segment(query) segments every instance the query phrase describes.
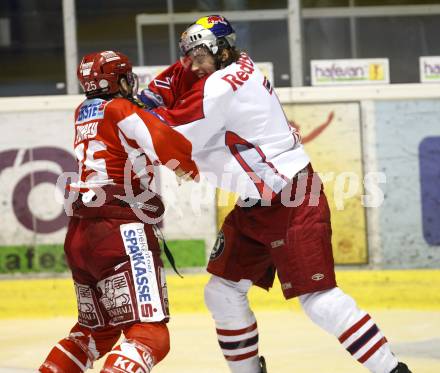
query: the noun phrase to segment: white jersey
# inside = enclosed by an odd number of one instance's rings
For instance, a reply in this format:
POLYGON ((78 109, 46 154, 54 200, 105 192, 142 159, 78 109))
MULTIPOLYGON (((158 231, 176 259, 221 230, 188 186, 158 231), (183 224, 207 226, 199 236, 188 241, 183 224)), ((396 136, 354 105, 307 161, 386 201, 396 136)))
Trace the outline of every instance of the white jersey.
POLYGON ((180 96, 171 109, 157 108, 157 113, 161 115, 193 144, 193 158, 202 174, 215 186, 238 193, 243 198, 270 198, 277 194, 294 176, 311 161, 305 152, 296 132, 289 124, 276 94, 269 82, 255 64, 246 54, 242 53, 238 61, 195 83, 191 90, 180 96))

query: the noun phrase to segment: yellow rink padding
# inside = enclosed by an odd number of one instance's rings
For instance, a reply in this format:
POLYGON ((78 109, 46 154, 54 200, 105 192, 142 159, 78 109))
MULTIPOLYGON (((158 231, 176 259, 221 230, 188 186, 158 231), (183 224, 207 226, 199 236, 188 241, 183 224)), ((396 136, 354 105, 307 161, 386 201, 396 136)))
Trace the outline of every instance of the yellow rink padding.
MULTIPOLYGON (((440 270, 410 270, 400 271, 390 270, 384 271, 362 270, 339 270, 337 274, 339 286, 346 292, 355 298, 361 307, 369 309, 401 309, 440 310, 440 270)), ((49 318, 57 316, 71 316, 76 314, 75 298, 72 281, 67 278, 54 278, 52 279, 24 279, 4 280, 0 281, 0 319, 11 318, 49 318)), ((208 312, 203 302, 203 288, 210 277, 206 274, 186 274, 183 280, 171 273, 168 277, 168 286, 170 301, 171 313, 190 312, 208 312)), ((285 301, 282 295, 278 281, 270 292, 254 287, 250 293, 252 307, 256 310, 269 310, 300 309, 297 300, 285 301)))

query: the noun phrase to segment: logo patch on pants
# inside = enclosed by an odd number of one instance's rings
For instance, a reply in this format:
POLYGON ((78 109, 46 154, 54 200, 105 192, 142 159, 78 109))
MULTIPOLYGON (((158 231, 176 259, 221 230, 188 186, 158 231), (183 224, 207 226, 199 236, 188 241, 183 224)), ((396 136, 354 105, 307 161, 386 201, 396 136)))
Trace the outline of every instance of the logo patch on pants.
POLYGON ((140 320, 145 322, 162 321, 166 316, 162 306, 161 296, 157 279, 154 261, 153 254, 149 249, 146 234, 142 223, 121 224, 120 229, 126 252, 130 259, 131 270, 134 284, 137 304, 137 310, 140 320))
POLYGON ((284 239, 278 239, 280 240, 276 240, 270 243, 271 247, 271 248, 275 248, 285 245, 285 243, 284 239))
POLYGON ((218 235, 213 248, 210 255, 210 260, 214 260, 216 259, 223 253, 225 245, 225 239, 223 231, 220 231, 218 235))
POLYGON ((104 325, 102 316, 97 305, 96 297, 95 294, 90 286, 86 285, 79 284, 75 282, 75 290, 77 299, 78 315, 78 322, 82 325, 91 328, 99 327, 104 325))
POLYGON ((110 318, 109 325, 116 325, 132 321, 136 318, 133 309, 133 302, 130 293, 130 289, 128 283, 128 272, 124 272, 106 278, 100 281, 97 285, 102 294, 100 301, 105 308, 110 318))
POLYGON ((315 273, 315 274, 311 276, 311 279, 315 281, 319 281, 323 279, 325 276, 324 274, 320 273, 315 273))

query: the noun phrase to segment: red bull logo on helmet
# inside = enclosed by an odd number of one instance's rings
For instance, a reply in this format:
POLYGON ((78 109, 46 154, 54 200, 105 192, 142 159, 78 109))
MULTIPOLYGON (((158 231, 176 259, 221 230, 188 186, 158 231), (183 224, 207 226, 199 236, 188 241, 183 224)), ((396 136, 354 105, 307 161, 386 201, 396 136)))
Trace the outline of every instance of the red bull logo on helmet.
POLYGON ((215 47, 215 51, 213 50, 214 55, 217 51, 216 40, 211 36, 213 36, 217 39, 225 38, 231 47, 235 45, 235 32, 228 20, 220 15, 211 15, 200 18, 186 30, 188 34, 183 33, 182 36, 180 46, 184 53, 186 53, 190 47, 192 48, 197 45, 204 44, 210 48, 215 47), (193 45, 184 45, 189 44, 193 45))
POLYGON ((202 26, 207 29, 210 29, 214 27, 218 24, 222 24, 226 26, 228 26, 228 21, 226 21, 224 17, 217 15, 212 15, 210 16, 202 17, 196 21, 196 25, 197 24, 203 25, 202 26))
POLYGON ((225 25, 227 25, 228 24, 226 20, 221 16, 215 15, 211 16, 208 16, 207 18, 207 22, 209 23, 218 24, 216 23, 221 23, 225 25))

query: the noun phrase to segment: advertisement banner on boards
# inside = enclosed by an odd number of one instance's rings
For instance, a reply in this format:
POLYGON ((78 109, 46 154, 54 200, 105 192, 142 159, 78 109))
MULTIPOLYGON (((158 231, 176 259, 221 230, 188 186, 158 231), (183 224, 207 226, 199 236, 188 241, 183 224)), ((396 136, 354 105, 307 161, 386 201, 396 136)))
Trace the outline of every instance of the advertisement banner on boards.
POLYGON ((440 56, 423 56, 419 58, 419 64, 420 82, 425 83, 436 83, 440 82, 440 56))
MULTIPOLYGON (((62 203, 65 193, 64 184, 61 188, 56 187, 59 176, 64 172, 78 173, 78 164, 73 152, 74 128, 73 120, 74 104, 72 109, 17 112, 1 112, 2 134, 0 141, 0 214, 1 218, 0 233, 0 273, 57 272, 67 271, 63 248, 68 220, 62 203)), ((178 265, 185 267, 195 266, 202 267, 205 263, 205 243, 209 244, 215 240, 214 201, 215 192, 202 183, 197 184, 197 190, 193 194, 205 196, 204 203, 191 205, 193 190, 188 186, 179 188, 172 172, 165 169, 157 175, 167 209, 161 226, 166 238, 174 242, 169 245, 172 250, 178 248, 176 258, 178 265)))
POLYGON ((77 168, 77 163, 74 157, 72 147, 74 138, 73 123, 73 107, 72 110, 36 112, 8 112, 0 114, 2 125, 2 135, 0 141, 0 213, 2 220, 0 231, 0 273, 47 271, 63 271, 67 269, 62 248, 68 220, 60 203, 56 201, 55 194, 62 199, 63 191, 55 188, 59 175, 64 172, 74 172, 77 168))
POLYGON ((327 60, 311 60, 311 82, 312 86, 354 85, 377 84, 386 84, 390 83, 389 62, 387 58, 378 58, 374 59, 349 59, 327 60))

